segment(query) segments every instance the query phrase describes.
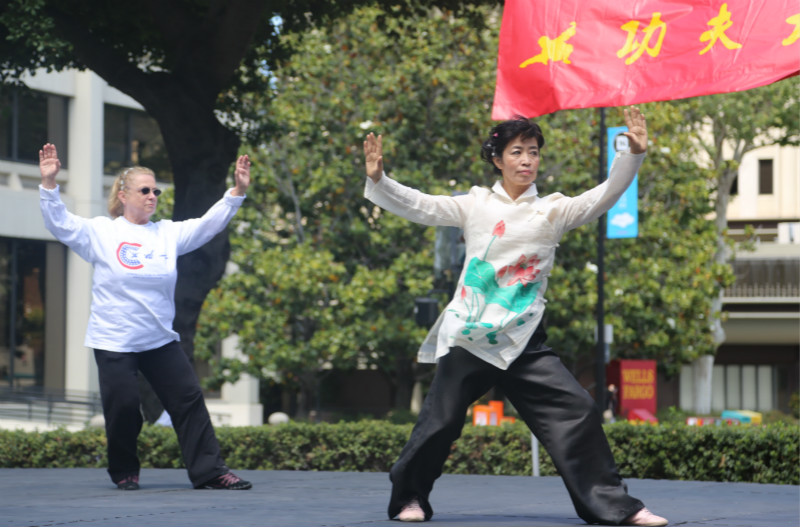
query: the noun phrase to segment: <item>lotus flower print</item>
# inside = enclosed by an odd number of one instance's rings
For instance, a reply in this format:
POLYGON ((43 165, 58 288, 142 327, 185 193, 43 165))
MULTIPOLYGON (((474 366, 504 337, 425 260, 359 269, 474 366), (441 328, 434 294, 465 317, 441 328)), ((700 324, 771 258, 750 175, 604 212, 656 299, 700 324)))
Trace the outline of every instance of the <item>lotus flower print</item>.
MULTIPOLYGON (((491 239, 484 254, 484 258, 473 257, 468 263, 462 288, 459 296, 469 312, 463 332, 471 341, 480 336, 472 334, 477 330, 484 329, 486 339, 492 344, 497 344, 497 334, 523 313, 535 301, 541 282, 535 281, 540 272, 538 265, 540 261, 537 255, 527 256, 521 254, 515 264, 503 267, 497 271, 486 259, 493 243, 504 235, 506 226, 502 219, 494 226, 491 239), (499 305, 506 310, 507 314, 498 325, 481 320, 489 304, 499 305)), ((523 324, 525 320, 519 320, 516 324, 523 324)))

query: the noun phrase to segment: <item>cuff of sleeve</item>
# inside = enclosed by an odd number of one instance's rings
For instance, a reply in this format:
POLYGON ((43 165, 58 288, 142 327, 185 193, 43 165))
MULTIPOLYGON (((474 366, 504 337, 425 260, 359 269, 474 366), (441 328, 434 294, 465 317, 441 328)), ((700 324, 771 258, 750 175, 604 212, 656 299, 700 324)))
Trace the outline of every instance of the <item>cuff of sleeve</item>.
POLYGON ((365 185, 364 196, 368 198, 376 189, 381 188, 388 177, 384 170, 381 177, 377 183, 367 176, 365 185))
POLYGON ((60 200, 60 186, 57 185, 55 189, 45 189, 40 183, 39 187, 40 199, 57 201, 60 200))
POLYGON ((629 150, 627 150, 623 152, 625 154, 633 157, 639 159, 639 158, 643 158, 645 157, 647 153, 646 151, 638 154, 631 153, 629 150))
POLYGON ((239 205, 243 202, 246 197, 246 193, 244 196, 236 196, 232 195, 233 188, 228 188, 223 196, 227 203, 228 202, 232 204, 239 205))

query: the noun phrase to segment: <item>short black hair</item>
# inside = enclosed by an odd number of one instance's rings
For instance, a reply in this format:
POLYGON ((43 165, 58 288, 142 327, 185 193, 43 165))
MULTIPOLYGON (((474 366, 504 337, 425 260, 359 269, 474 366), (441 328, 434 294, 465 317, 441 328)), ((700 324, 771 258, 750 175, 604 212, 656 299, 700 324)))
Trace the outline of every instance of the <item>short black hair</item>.
POLYGON ((494 165, 494 158, 500 158, 502 154, 509 142, 518 137, 524 139, 536 138, 540 149, 544 146, 545 142, 542 131, 538 124, 527 118, 520 116, 516 116, 515 118, 499 123, 491 129, 489 137, 483 144, 481 150, 481 158, 491 165, 495 173, 499 174, 503 173, 494 165))

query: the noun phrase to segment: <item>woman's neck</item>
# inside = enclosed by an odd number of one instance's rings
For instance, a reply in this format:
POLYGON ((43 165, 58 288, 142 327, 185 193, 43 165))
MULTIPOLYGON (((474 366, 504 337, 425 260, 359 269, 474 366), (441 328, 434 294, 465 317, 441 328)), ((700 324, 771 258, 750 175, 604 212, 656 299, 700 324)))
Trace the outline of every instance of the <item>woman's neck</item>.
POLYGON ((123 216, 127 221, 133 224, 142 225, 146 225, 150 220, 149 216, 135 216, 126 212, 123 216))

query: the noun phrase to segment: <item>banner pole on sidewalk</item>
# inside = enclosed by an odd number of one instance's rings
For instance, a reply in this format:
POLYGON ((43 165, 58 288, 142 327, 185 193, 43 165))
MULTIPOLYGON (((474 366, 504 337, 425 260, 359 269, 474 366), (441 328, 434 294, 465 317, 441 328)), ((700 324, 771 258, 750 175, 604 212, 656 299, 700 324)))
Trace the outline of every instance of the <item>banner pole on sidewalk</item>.
POLYGON ((538 440, 535 435, 531 432, 531 439, 532 461, 532 476, 536 477, 540 476, 539 455, 539 449, 538 440))

